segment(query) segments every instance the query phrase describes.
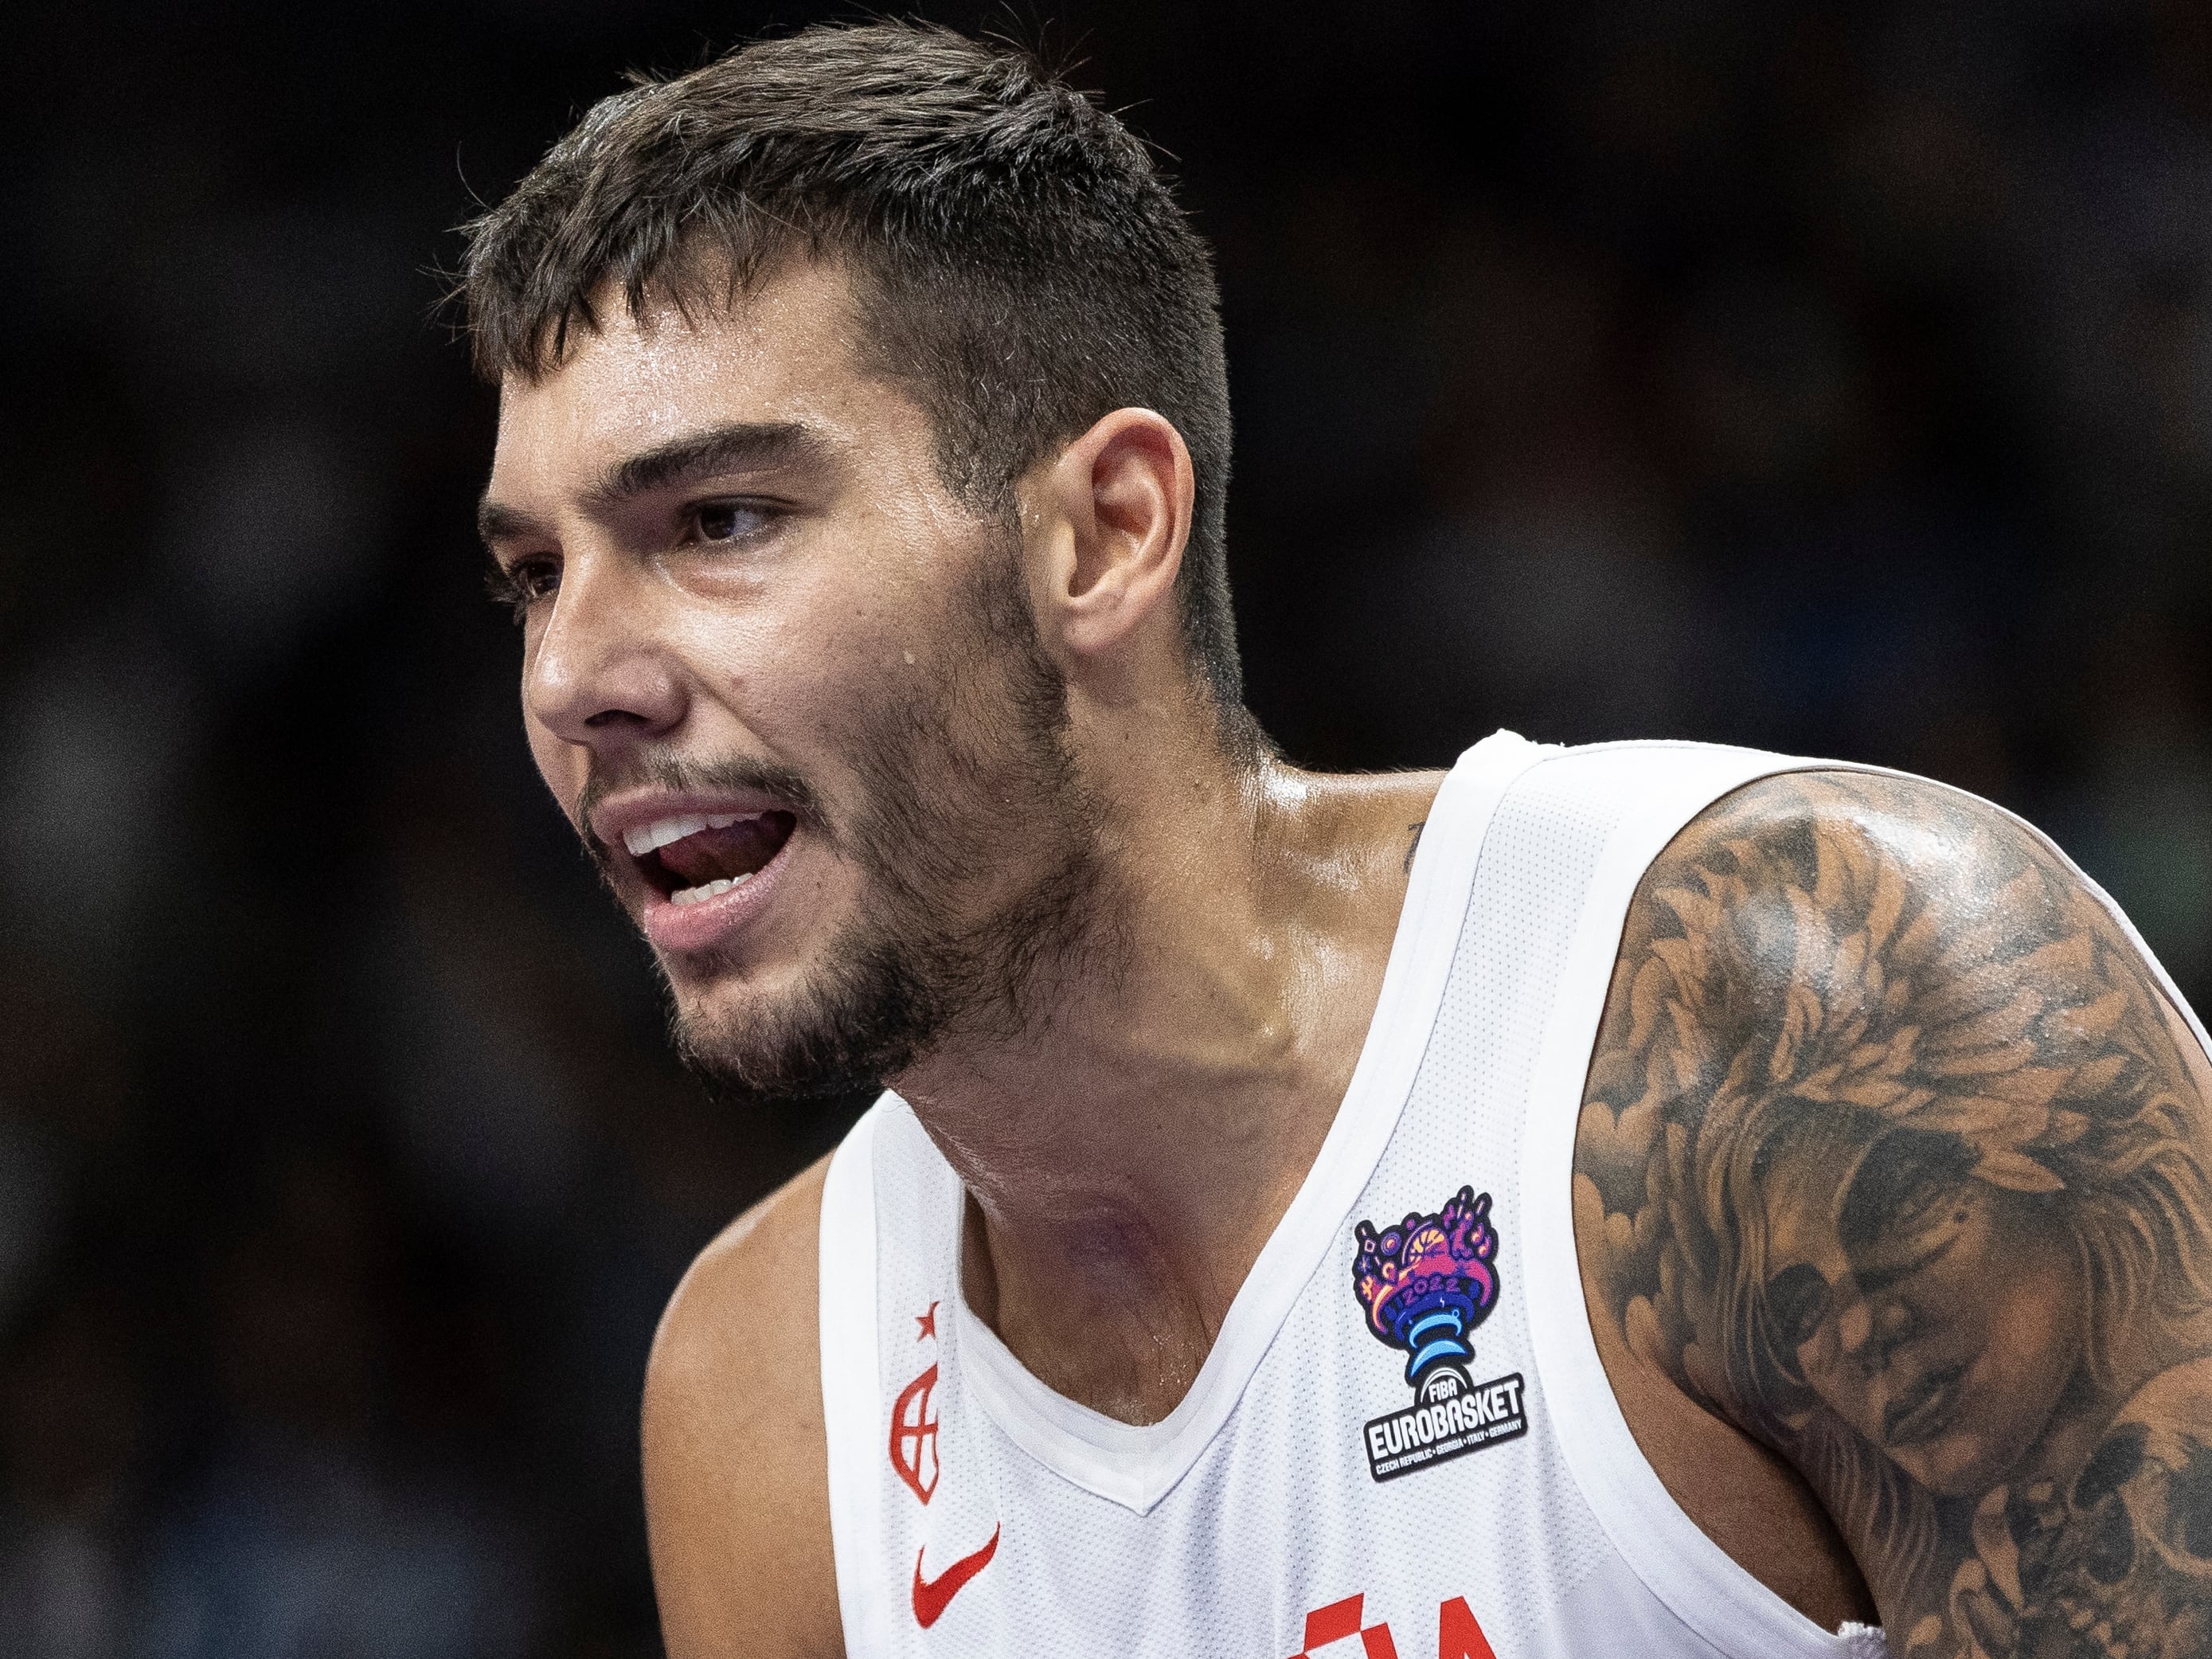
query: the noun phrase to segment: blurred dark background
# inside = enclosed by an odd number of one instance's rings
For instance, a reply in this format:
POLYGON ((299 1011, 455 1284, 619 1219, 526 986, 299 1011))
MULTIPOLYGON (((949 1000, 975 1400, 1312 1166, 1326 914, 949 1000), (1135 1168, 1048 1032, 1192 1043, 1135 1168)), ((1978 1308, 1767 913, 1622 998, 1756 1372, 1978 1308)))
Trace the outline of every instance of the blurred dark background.
MULTIPOLYGON (((513 631, 483 599, 470 519, 495 413, 434 307, 471 203, 496 197, 627 67, 681 68, 750 33, 830 15, 807 7, 506 0, 209 6, 94 1, 11 13, 0 100, 0 1647, 36 1658, 656 1655, 633 1449, 635 1397, 654 1317, 689 1256, 738 1209, 835 1141, 852 1104, 779 1112, 708 1102, 668 1060, 648 968, 533 778, 518 732, 513 631)), ((2192 0, 1842 6, 1759 1, 1035 4, 1020 13, 947 3, 927 15, 1044 37, 1181 165, 1190 206, 1220 251, 1239 430, 1231 544, 1255 708, 1294 759, 1329 767, 1437 763, 1499 723, 1548 739, 1680 733, 1893 763, 1960 783, 2029 813, 2120 896, 2186 988, 2212 991, 2212 10, 2192 0)))

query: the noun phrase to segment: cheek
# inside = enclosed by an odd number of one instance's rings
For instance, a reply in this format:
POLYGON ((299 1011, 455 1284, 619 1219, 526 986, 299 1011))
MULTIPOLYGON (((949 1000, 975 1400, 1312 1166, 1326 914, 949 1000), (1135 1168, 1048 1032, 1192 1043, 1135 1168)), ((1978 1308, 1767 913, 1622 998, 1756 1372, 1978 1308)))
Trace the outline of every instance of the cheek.
POLYGON ((2070 1257, 2054 1243, 2019 1252, 1991 1283, 2000 1288, 1985 1304, 1983 1358, 1975 1369, 1986 1381, 1992 1417, 1999 1413, 2001 1401, 2017 1402, 2012 1415, 2045 1415, 2080 1358, 2083 1319, 2081 1289, 2070 1257))
POLYGON ((774 748, 807 747, 805 734, 836 734, 883 701, 911 699, 921 684, 928 623, 915 603, 899 603, 899 595, 863 590, 849 592, 824 581, 794 585, 770 603, 738 610, 708 606, 684 629, 681 648, 687 665, 711 696, 774 748))
POLYGON ((2067 1230, 2044 1212, 1992 1205, 1975 1217, 1946 1263, 1939 1300, 1956 1329, 1970 1333, 1989 1366, 2012 1375, 2069 1371, 2080 1346, 2083 1291, 2079 1267, 2067 1230))
POLYGON ((1985 1198, 1977 1193, 1960 1201, 1948 1212, 1952 1239, 1939 1264, 1909 1281, 1909 1298, 1923 1309, 1940 1310, 1943 1317, 1954 1323, 1978 1328, 1989 1324, 2008 1287, 2023 1273, 2036 1272, 2035 1240, 2004 1238, 1985 1198), (2024 1248, 2030 1255, 2025 1259, 2017 1253, 2024 1248))
POLYGON ((1951 1492, 1978 1489, 1997 1479, 2030 1452, 2050 1421, 2079 1361, 2083 1343, 2080 1284, 2070 1256, 2054 1241, 2007 1249, 2002 1272, 1980 1283, 1973 1330, 1953 1338, 1958 1347, 1971 1353, 1958 1431, 1912 1452, 1904 1460, 1909 1470, 1936 1491, 1951 1492))

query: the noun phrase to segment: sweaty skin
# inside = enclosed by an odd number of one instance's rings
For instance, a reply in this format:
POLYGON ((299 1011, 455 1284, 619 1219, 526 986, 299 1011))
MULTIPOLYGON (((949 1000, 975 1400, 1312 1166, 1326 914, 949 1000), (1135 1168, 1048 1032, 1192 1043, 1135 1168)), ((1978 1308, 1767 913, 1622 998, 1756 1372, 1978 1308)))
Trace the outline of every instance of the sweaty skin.
MULTIPOLYGON (((1012 527, 964 506, 939 477, 929 420, 899 386, 860 368, 852 292, 835 266, 795 265, 714 311, 632 314, 612 296, 550 374, 507 383, 483 527, 523 629, 523 714, 538 768, 654 949, 689 1043, 751 1077, 825 1050, 825 1013, 857 1006, 847 957, 897 917, 968 943, 960 984, 993 986, 920 1047, 880 1021, 876 1054, 970 1194, 962 1272, 969 1303, 1042 1382, 1122 1421, 1158 1421, 1188 1390, 1243 1279, 1312 1163, 1345 1090, 1371 1015, 1436 775, 1326 778, 1238 748, 1189 673, 1173 597, 1193 501, 1188 450, 1158 414, 1112 410, 1020 478, 1012 527), (974 606, 1005 575, 1034 630, 1034 662, 993 659, 974 606), (1060 893, 1062 938, 1012 963, 984 950, 1037 893, 1060 893), (632 842, 686 811, 733 820, 664 860, 632 842), (1066 690, 1051 724, 1010 722, 1039 666, 1066 690)), ((1627 929, 1580 1131, 1575 1200, 1595 1330, 1631 1426, 1692 1517, 1774 1589, 1827 1626, 1877 1603, 1901 1652, 1987 1656, 2203 1652, 2210 1429, 2201 1060, 2117 928, 2032 838, 1935 788, 1853 778, 1791 777, 1746 789, 1692 825, 1650 874, 1627 929)), ((816 1345, 819 1164, 734 1224, 685 1277, 655 1339, 643 1409, 646 1499, 665 1644, 673 1659, 840 1653, 816 1345)))

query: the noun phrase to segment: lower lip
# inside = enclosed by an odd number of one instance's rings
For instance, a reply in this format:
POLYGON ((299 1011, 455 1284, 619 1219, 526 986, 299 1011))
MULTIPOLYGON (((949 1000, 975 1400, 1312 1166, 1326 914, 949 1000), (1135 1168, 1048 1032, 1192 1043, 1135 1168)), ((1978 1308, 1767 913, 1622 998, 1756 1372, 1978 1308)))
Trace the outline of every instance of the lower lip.
POLYGON ((1902 1449, 1936 1437, 1949 1426, 1964 1387, 1963 1369, 1936 1387, 1933 1393, 1898 1421, 1885 1438, 1892 1449, 1902 1449))
POLYGON ((663 954, 680 956, 704 951, 726 943, 732 935, 750 924, 769 903, 780 880, 799 830, 796 827, 767 864, 733 887, 719 895, 679 906, 655 889, 647 889, 641 923, 649 943, 663 954))

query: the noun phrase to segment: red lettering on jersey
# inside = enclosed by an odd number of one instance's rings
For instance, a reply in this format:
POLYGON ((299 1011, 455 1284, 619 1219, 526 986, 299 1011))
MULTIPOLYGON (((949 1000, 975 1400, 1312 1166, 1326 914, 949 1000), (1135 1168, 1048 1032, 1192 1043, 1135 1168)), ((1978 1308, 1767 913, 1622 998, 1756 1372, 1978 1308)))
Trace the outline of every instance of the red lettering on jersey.
POLYGON ((997 1526, 985 1546, 953 1563, 934 1581, 925 1579, 921 1570, 925 1551, 918 1551, 911 1592, 912 1607, 918 1624, 926 1630, 936 1622, 955 1595, 987 1566, 994 1555, 1000 1539, 1000 1528, 997 1526))
POLYGON ((931 1396, 939 1372, 934 1364, 908 1385, 896 1398, 890 1422, 889 1454, 894 1469, 922 1504, 928 1504, 938 1483, 939 1470, 938 1451, 939 1419, 930 1412, 931 1396))
POLYGON ((914 1316, 920 1328, 917 1342, 926 1340, 934 1340, 937 1334, 935 1326, 937 1310, 940 1304, 933 1300, 925 1315, 914 1316))
MULTIPOLYGON (((1398 1659, 1395 1641, 1387 1622, 1364 1626, 1362 1623, 1364 1593, 1343 1599, 1307 1613, 1304 1622, 1303 1650, 1290 1659, 1311 1659, 1310 1650, 1358 1634, 1366 1659, 1398 1659)), ((1439 1605, 1438 1659, 1496 1659, 1496 1655, 1464 1598, 1454 1598, 1439 1605)))
POLYGON ((1304 1648, 1308 1650, 1359 1632, 1364 1596, 1358 1594, 1307 1613, 1304 1623, 1304 1648))
POLYGON ((1438 1659, 1496 1659, 1496 1655, 1464 1597, 1442 1601, 1439 1610, 1438 1659))
POLYGON ((1386 1622, 1363 1627, 1364 1594, 1355 1595, 1309 1613, 1304 1620, 1304 1650, 1291 1659, 1309 1659, 1312 1649, 1358 1634, 1366 1659, 1399 1659, 1393 1638, 1386 1622))

